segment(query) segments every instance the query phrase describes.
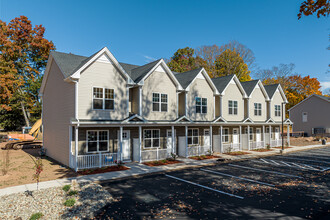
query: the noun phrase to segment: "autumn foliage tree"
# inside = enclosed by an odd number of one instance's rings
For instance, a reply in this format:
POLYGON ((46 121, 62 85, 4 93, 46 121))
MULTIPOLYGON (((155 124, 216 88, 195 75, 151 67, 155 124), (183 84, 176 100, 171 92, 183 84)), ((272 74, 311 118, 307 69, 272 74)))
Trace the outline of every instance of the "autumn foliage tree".
POLYGON ((312 15, 315 13, 316 13, 318 18, 320 18, 322 16, 329 16, 330 12, 330 0, 306 0, 301 4, 298 16, 298 18, 299 20, 302 16, 303 15, 307 16, 312 15))
POLYGON ((10 112, 20 109, 21 113, 20 117, 24 117, 25 123, 29 127, 31 116, 40 117, 41 107, 38 96, 38 93, 42 79, 42 74, 45 68, 50 51, 55 49, 53 42, 44 38, 45 28, 41 25, 32 26, 31 21, 25 16, 21 16, 11 20, 8 24, 0 20, 0 106, 0 117, 3 121, 10 112))

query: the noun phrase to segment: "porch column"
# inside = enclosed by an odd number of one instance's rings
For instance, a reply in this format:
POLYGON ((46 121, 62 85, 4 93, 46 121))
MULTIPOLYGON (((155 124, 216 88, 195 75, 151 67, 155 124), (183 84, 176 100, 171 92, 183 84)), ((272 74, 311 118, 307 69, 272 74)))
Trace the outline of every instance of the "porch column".
POLYGON ((175 154, 175 133, 174 126, 171 127, 172 141, 172 153, 175 154))
POLYGON ((223 142, 222 137, 223 127, 221 124, 220 129, 220 152, 223 153, 223 143, 222 145, 223 142))
POLYGON ((188 156, 188 126, 185 126, 185 144, 186 142, 185 150, 185 154, 187 158, 188 156))
POLYGON ((241 124, 239 127, 239 142, 240 150, 242 150, 242 135, 241 124))
POLYGON ((287 128, 287 141, 289 147, 290 145, 290 126, 288 123, 287 128))
POLYGON ((142 116, 142 86, 140 86, 139 89, 139 115, 142 116))
POLYGON ((269 125, 269 143, 270 147, 272 147, 271 142, 271 125, 269 125))
POLYGON ((142 145, 142 128, 143 127, 139 126, 139 161, 141 164, 142 161, 142 157, 141 159, 142 153, 141 155, 142 145))
POLYGON ((73 168, 72 163, 72 127, 70 124, 69 129, 69 167, 72 168, 73 168))
POLYGON ((119 139, 119 153, 120 163, 122 160, 122 140, 123 128, 124 127, 120 126, 119 139))
POLYGON ((211 125, 209 131, 210 129, 210 153, 214 152, 213 151, 213 146, 212 148, 213 143, 212 145, 213 142, 212 137, 213 139, 212 131, 213 133, 212 128, 212 127, 211 125))
POLYGON ((248 133, 247 135, 248 137, 247 136, 248 142, 248 150, 250 150, 250 127, 248 124, 247 129, 248 133))
POLYGON ((266 147, 265 136, 265 127, 263 124, 263 147, 265 148, 266 147))
POLYGON ((78 158, 77 160, 78 156, 78 126, 76 126, 75 129, 75 170, 77 173, 78 169, 78 158))
POLYGON ((187 98, 188 96, 186 91, 185 93, 185 116, 187 116, 188 110, 188 105, 187 98))

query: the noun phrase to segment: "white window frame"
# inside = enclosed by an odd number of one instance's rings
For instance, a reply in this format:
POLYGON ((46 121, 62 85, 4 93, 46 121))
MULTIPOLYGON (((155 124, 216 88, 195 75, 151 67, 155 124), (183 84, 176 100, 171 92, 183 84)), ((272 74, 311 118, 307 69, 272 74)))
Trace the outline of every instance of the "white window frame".
POLYGON ((161 141, 160 137, 161 135, 160 133, 160 129, 144 129, 143 132, 143 148, 146 149, 153 149, 160 148, 161 141), (154 145, 153 147, 153 139, 159 139, 159 145, 155 147, 154 145), (153 131, 156 130, 157 130, 159 135, 159 137, 158 138, 154 138, 153 135, 153 131), (151 131, 151 136, 150 138, 146 138, 145 135, 145 131, 151 131), (151 140, 151 147, 146 147, 145 142, 147 140, 151 140))
POLYGON ((207 106, 207 98, 197 97, 195 97, 195 112, 199 114, 207 114, 208 111, 207 106), (200 99, 200 105, 197 105, 197 99, 200 99), (197 108, 201 109, 200 110, 200 112, 197 112, 197 108), (203 104, 203 100, 206 101, 206 104, 203 104), (206 112, 205 110, 205 112, 203 111, 203 107, 205 107, 206 112))
MULTIPOLYGON (((250 129, 249 135, 251 136, 248 137, 249 141, 253 141, 253 129, 251 126, 250 128, 249 131, 250 129)), ((246 126, 245 130, 245 134, 248 135, 248 129, 246 126)))
POLYGON ((152 95, 152 112, 168 112, 168 94, 164 93, 153 92, 152 95), (158 103, 159 107, 159 110, 157 111, 153 109, 154 101, 153 98, 154 94, 158 94, 159 96, 159 102, 154 102, 156 103, 158 103), (162 111, 162 104, 166 104, 166 111, 162 111), (162 100, 162 96, 165 95, 166 95, 166 102, 163 102, 162 100))
MULTIPOLYGON (((86 152, 89 153, 94 153, 109 152, 109 130, 87 130, 86 133, 86 149, 87 147, 86 152), (89 142, 88 139, 88 132, 97 132, 97 141, 96 139, 97 145, 97 150, 95 151, 89 151, 88 142, 89 142), (105 132, 103 131, 107 132, 107 141, 106 139, 107 145, 107 150, 105 151, 100 151, 99 148, 99 141, 100 143, 99 136, 99 132, 105 132)), ((96 142, 94 141, 89 141, 92 142, 96 142)))
POLYGON ((274 105, 275 110, 274 108, 275 112, 274 115, 275 113, 275 117, 280 117, 281 115, 281 105, 274 105))
POLYGON ((231 115, 238 115, 238 101, 234 100, 228 100, 228 114, 231 115), (230 106, 230 102, 232 102, 232 106, 230 106), (232 113, 230 113, 230 110, 232 110, 232 113), (236 102, 236 106, 235 108, 235 104, 236 102), (236 109, 236 114, 235 112, 236 109))
POLYGON ((257 116, 262 116, 262 104, 260 103, 254 103, 254 115, 257 116))
POLYGON ((188 144, 187 142, 188 146, 198 146, 200 142, 198 141, 200 141, 199 138, 199 128, 189 128, 188 130, 187 139, 187 141, 190 137, 192 141, 192 144, 188 144), (197 136, 194 135, 194 130, 197 130, 197 136), (194 143, 194 138, 197 137, 197 143, 194 143), (191 130, 191 134, 193 135, 189 136, 189 130, 191 130))
POLYGON ((99 87, 100 86, 95 86, 93 87, 92 88, 92 109, 95 110, 99 110, 114 111, 115 109, 115 90, 111 88, 99 87), (102 89, 102 96, 103 94, 102 98, 94 98, 94 88, 98 89, 102 89), (102 109, 95 109, 94 106, 94 99, 102 100, 102 109), (113 90, 113 99, 107 98, 105 98, 105 91, 106 89, 113 90), (105 109, 105 101, 108 100, 113 100, 113 109, 105 109))
POLYGON ((308 113, 306 112, 302 112, 302 122, 304 123, 308 122, 308 113))
POLYGON ((225 143, 229 143, 229 128, 222 128, 222 142, 225 143), (226 132, 225 131, 227 131, 227 135, 226 132))

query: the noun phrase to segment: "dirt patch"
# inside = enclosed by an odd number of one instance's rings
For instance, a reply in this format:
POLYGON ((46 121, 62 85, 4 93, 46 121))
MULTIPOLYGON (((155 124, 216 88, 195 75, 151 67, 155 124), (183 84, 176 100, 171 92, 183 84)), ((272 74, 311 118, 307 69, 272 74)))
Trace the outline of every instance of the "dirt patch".
POLYGON ((269 149, 264 148, 260 149, 255 149, 251 151, 260 152, 264 152, 273 151, 273 149, 269 149))
POLYGON ((223 153, 225 154, 233 156, 236 156, 250 154, 249 152, 237 151, 233 152, 227 153, 223 153))
MULTIPOLYGON (((36 183, 32 178, 35 171, 34 167, 34 163, 29 155, 35 158, 39 156, 38 153, 39 149, 25 149, 23 150, 9 150, 8 154, 9 161, 7 173, 3 176, 3 169, 6 164, 7 158, 6 153, 8 150, 0 150, 0 188, 12 186, 32 183, 36 183)), ((43 170, 40 177, 40 181, 45 181, 63 178, 74 177, 78 175, 72 170, 62 166, 58 163, 50 158, 46 157, 42 157, 43 166, 43 170)), ((5 143, 0 143, 0 145, 3 144, 5 143)))
POLYGON ((176 160, 162 160, 160 161, 155 161, 145 162, 142 164, 149 166, 158 166, 167 165, 181 163, 183 162, 176 160))
POLYGON ((110 172, 126 170, 131 169, 125 166, 109 166, 107 167, 92 169, 87 169, 76 172, 80 175, 86 175, 97 174, 110 172))
MULTIPOLYGON (((282 149, 282 146, 278 146, 280 147, 273 147, 277 149, 282 149)), ((292 147, 285 146, 284 149, 287 149, 292 148, 292 147)))
POLYGON ((222 158, 220 156, 206 155, 200 155, 202 156, 197 156, 189 157, 190 159, 199 160, 203 160, 217 158, 222 158))
POLYGON ((290 145, 295 146, 302 146, 313 145, 317 145, 321 144, 321 141, 315 141, 315 138, 313 137, 291 137, 290 140, 290 145))

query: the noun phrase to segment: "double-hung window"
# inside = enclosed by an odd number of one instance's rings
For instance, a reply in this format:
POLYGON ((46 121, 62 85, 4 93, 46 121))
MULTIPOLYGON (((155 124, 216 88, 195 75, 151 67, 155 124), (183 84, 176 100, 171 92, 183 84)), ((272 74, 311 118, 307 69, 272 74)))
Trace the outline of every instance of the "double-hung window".
POLYGON ((158 129, 146 129, 148 130, 144 130, 144 148, 156 148, 160 147, 160 130, 158 129))
MULTIPOLYGON (((250 127, 249 132, 249 140, 252 141, 253 141, 253 128, 250 127)), ((245 134, 248 135, 248 128, 245 128, 245 134)))
POLYGON ((109 151, 109 132, 106 130, 101 130, 97 131, 87 131, 87 141, 86 143, 87 147, 87 151, 88 153, 99 152, 104 152, 109 151))
POLYGON ((237 115, 238 111, 238 105, 237 101, 229 100, 228 103, 229 111, 228 111, 230 115, 237 115))
POLYGON ((203 98, 197 97, 195 99, 196 113, 207 113, 207 98, 203 98))
POLYGON ((152 107, 153 111, 156 111, 167 112, 168 106, 168 96, 167 94, 153 93, 152 96, 152 102, 153 106, 152 107))
POLYGON ((262 112, 262 107, 261 103, 254 103, 254 115, 257 116, 261 116, 262 112))
POLYGON ((275 105, 275 116, 281 116, 281 106, 279 105, 275 105))
POLYGON ((105 88, 94 87, 93 90, 93 109, 101 109, 114 110, 114 90, 105 88))
POLYGON ((198 145, 199 143, 199 133, 198 128, 193 128, 195 129, 188 129, 188 135, 187 140, 188 138, 188 145, 198 145))
POLYGON ((227 128, 223 128, 222 131, 222 142, 226 142, 225 143, 229 142, 229 129, 227 128))

